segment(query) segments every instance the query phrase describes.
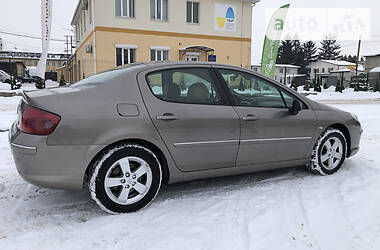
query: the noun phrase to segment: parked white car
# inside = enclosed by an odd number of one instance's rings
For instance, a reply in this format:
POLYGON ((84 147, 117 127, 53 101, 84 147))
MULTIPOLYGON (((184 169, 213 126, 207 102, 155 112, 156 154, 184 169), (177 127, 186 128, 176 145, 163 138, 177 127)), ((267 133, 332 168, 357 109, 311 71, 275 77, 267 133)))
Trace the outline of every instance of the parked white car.
POLYGON ((9 83, 11 82, 11 76, 7 73, 2 70, 0 70, 0 82, 4 82, 9 83))

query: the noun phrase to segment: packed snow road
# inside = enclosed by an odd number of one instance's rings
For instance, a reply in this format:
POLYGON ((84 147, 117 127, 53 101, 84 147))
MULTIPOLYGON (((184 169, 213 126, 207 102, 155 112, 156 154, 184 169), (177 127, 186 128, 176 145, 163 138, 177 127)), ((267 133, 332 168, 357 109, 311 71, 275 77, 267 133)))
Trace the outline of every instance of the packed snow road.
MULTIPOLYGON (((365 104, 330 104, 357 114, 364 128, 360 153, 347 161, 341 171, 331 176, 324 177, 310 174, 300 167, 239 176, 200 181, 164 187, 151 205, 139 212, 131 214, 112 216, 101 211, 86 191, 76 193, 38 188, 26 183, 17 173, 9 149, 6 132, 0 133, 0 249, 197 249, 321 249, 325 250, 380 249, 380 151, 380 104, 376 102, 365 104)), ((7 99, 8 106, 0 106, 0 128, 8 126, 17 116, 14 112, 18 99, 7 99)))

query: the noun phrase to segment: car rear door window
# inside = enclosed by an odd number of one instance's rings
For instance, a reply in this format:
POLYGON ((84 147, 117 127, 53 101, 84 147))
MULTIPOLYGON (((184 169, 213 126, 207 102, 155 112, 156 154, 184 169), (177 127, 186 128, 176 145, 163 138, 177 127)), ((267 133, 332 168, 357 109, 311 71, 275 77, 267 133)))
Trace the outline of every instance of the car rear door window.
POLYGON ((218 69, 220 73, 224 79, 233 96, 236 106, 260 107, 273 108, 286 108, 286 106, 280 92, 276 86, 252 74, 247 73, 234 70, 226 69, 218 69))
POLYGON ((208 68, 177 68, 175 69, 171 69, 158 71, 148 74, 146 78, 150 88, 155 96, 160 99, 165 101, 181 103, 202 104, 215 105, 222 104, 222 100, 208 68))

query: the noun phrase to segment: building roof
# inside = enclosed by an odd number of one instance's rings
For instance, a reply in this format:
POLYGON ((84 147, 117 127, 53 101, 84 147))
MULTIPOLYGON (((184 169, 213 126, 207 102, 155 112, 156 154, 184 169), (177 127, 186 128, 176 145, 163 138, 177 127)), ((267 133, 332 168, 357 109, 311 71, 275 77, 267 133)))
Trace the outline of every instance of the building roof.
MULTIPOLYGON (((39 59, 41 55, 41 53, 39 52, 31 52, 11 51, 0 51, 0 58, 6 58, 25 59, 39 59)), ((50 60, 50 59, 57 60, 65 60, 69 58, 69 55, 64 53, 48 53, 48 55, 47 59, 50 60)))
POLYGON ((364 55, 364 57, 373 57, 380 56, 380 53, 376 53, 378 54, 374 54, 364 55))
POLYGON ((74 26, 76 22, 79 17, 79 10, 83 10, 82 9, 87 3, 88 5, 88 0, 78 0, 78 1, 74 14, 72 18, 71 25, 74 26))
POLYGON ((371 70, 370 69, 370 73, 380 73, 380 67, 376 67, 371 70))
POLYGON ((346 61, 332 60, 320 60, 320 61, 328 63, 339 66, 353 66, 357 64, 350 62, 346 61))
POLYGON ((351 70, 347 68, 345 69, 341 69, 332 71, 329 73, 346 73, 351 72, 351 70))
POLYGON ((182 50, 195 49, 207 52, 213 52, 214 50, 215 49, 205 46, 201 46, 195 45, 197 46, 191 46, 179 49, 182 50))

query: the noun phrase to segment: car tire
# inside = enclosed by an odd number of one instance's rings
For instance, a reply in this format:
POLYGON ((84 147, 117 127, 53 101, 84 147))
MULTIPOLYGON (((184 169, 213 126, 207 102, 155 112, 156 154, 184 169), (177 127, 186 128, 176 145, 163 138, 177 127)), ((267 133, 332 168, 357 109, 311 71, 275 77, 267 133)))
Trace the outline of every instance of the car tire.
POLYGON ((329 128, 321 134, 313 149, 311 162, 307 165, 309 170, 317 174, 323 175, 323 176, 332 174, 336 172, 340 169, 344 162, 347 154, 347 143, 344 134, 340 130, 329 128))
POLYGON ((140 145, 132 144, 121 144, 111 148, 101 156, 99 161, 94 164, 90 177, 89 188, 92 198, 106 212, 114 214, 134 212, 143 208, 149 204, 155 197, 160 189, 162 178, 162 173, 161 166, 159 161, 152 151, 140 145))

